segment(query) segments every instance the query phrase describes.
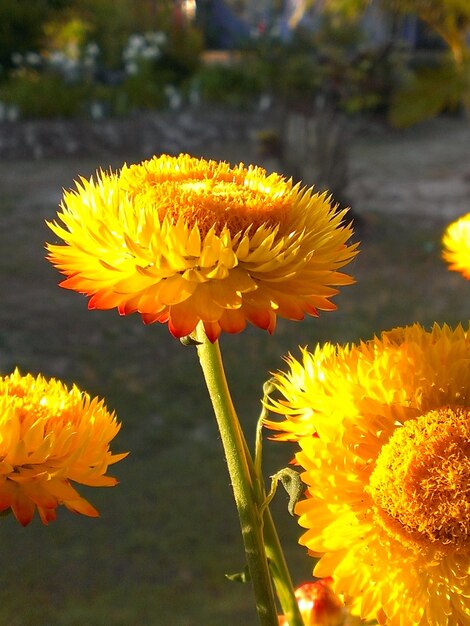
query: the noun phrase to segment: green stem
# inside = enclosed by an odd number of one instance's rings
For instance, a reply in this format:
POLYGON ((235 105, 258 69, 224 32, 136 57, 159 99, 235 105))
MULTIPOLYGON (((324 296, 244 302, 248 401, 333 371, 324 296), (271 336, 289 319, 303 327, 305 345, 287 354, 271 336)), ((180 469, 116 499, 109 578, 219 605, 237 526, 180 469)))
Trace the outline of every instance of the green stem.
POLYGON ((278 597, 289 626, 304 626, 304 624, 294 592, 293 586, 289 571, 279 539, 269 508, 270 507, 266 507, 263 518, 264 522, 264 538, 267 556, 271 565, 271 570, 278 597))
MULTIPOLYGON (((294 589, 289 570, 273 519, 268 506, 264 507, 263 518, 264 540, 266 552, 277 594, 282 608, 283 614, 286 618, 289 626, 304 626, 303 619, 295 596, 294 589)), ((260 502, 264 502, 266 498, 266 493, 262 476, 261 441, 261 430, 262 420, 259 419, 256 436, 257 437, 255 462, 253 462, 247 443, 244 441, 246 457, 252 474, 252 478, 259 491, 258 497, 260 502)))
MULTIPOLYGON (((289 570, 268 503, 263 512, 264 536, 265 548, 277 594, 285 617, 290 626, 304 626, 289 570)), ((248 446, 245 440, 246 454, 251 470, 254 483, 258 485, 260 492, 259 496, 261 502, 266 502, 266 492, 263 478, 262 463, 263 438, 262 434, 264 418, 267 417, 268 411, 264 408, 264 404, 257 424, 254 462, 252 461, 248 446)), ((273 388, 269 381, 263 386, 264 400, 273 388)))
POLYGON ((205 335, 204 329, 200 325, 196 332, 197 340, 201 343, 197 346, 200 361, 218 425, 227 463, 240 522, 247 562, 253 587, 260 626, 278 626, 278 619, 272 583, 263 540, 263 526, 252 481, 250 469, 245 452, 245 443, 227 384, 218 343, 211 344, 205 335))

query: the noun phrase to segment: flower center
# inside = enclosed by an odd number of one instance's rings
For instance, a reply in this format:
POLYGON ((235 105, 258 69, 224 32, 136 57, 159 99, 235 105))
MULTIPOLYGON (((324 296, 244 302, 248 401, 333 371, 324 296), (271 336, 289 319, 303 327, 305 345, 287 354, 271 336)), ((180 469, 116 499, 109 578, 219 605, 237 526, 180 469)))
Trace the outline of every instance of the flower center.
POLYGON ((410 419, 401 427, 397 427, 389 441, 382 449, 379 455, 367 489, 374 501, 379 521, 391 535, 398 535, 416 546, 434 548, 445 552, 457 550, 469 544, 470 526, 470 411, 462 407, 433 410, 415 419, 410 419))
POLYGON ((160 218, 170 217, 174 223, 182 216, 190 226, 197 222, 200 230, 205 233, 213 226, 218 234, 225 225, 232 235, 242 232, 251 226, 253 233, 260 225, 274 226, 282 224, 287 214, 288 207, 286 194, 282 195, 274 195, 265 190, 243 186, 234 182, 218 181, 208 179, 180 182, 176 183, 172 181, 163 183, 158 187, 158 201, 157 208, 160 218))
POLYGON ((213 227, 218 235, 226 225, 232 236, 249 228, 253 234, 262 224, 271 227, 282 226, 288 217, 293 201, 299 195, 286 180, 276 174, 267 175, 264 169, 255 167, 245 168, 242 164, 233 168, 226 164, 181 156, 177 158, 171 157, 162 157, 123 169, 120 176, 121 187, 125 190, 144 207, 157 211, 160 219, 166 218, 176 223, 180 217, 190 226, 196 223, 203 234, 213 227))

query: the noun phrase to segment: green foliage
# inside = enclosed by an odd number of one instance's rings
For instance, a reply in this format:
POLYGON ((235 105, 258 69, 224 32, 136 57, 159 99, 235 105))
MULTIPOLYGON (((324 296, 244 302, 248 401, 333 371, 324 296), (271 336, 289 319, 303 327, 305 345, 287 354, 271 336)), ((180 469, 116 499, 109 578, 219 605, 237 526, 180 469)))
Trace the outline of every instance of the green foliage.
POLYGON ((74 49, 79 50, 83 47, 92 28, 90 24, 75 15, 67 19, 55 19, 45 23, 43 28, 45 37, 45 41, 48 50, 65 50, 74 49))
POLYGON ((169 85, 183 90, 199 66, 199 60, 203 45, 202 35, 198 29, 175 16, 173 0, 152 0, 136 3, 131 0, 4 0, 0 4, 0 78, 3 82, 0 99, 8 104, 15 104, 24 117, 72 116, 85 113, 94 101, 100 102, 109 114, 124 114, 136 108, 159 108, 166 105, 165 87, 169 85), (123 55, 132 37, 141 42, 130 51, 131 58, 126 60, 123 55), (152 37, 158 34, 162 43, 156 44, 152 37))
POLYGON ((281 96, 287 103, 296 106, 309 107, 318 96, 326 98, 330 104, 349 114, 353 114, 363 111, 383 112, 388 109, 391 97, 401 79, 405 66, 405 57, 399 48, 390 44, 379 46, 370 44, 358 20, 364 3, 359 0, 351 3, 344 2, 344 12, 340 11, 340 3, 328 3, 328 9, 322 16, 317 28, 313 31, 297 29, 288 45, 267 37, 261 39, 255 50, 258 60, 258 73, 263 76, 270 91, 281 96))
POLYGON ((204 66, 195 74, 194 79, 200 90, 201 95, 203 99, 213 102, 238 107, 243 107, 253 103, 256 97, 261 93, 263 85, 263 80, 260 74, 254 71, 250 63, 241 62, 231 65, 210 65, 204 66))
POLYGON ((466 0, 391 0, 389 7, 400 13, 408 13, 415 14, 440 36, 444 40, 452 54, 455 64, 460 65, 469 55, 468 36, 470 32, 470 3, 466 0))
POLYGON ((141 28, 136 14, 133 0, 72 0, 71 5, 71 11, 92 26, 90 34, 91 39, 97 43, 100 49, 102 63, 111 69, 118 69, 122 62, 122 51, 130 34, 144 30, 151 30, 155 28, 154 22, 147 12, 147 3, 138 2, 145 25, 141 28))
POLYGON ((458 70, 453 63, 447 62, 436 68, 425 68, 416 73, 403 88, 397 91, 394 95, 389 113, 389 121, 393 126, 403 128, 436 116, 446 110, 457 110, 470 92, 467 72, 458 70))
POLYGON ((53 13, 53 11, 62 5, 61 0, 36 0, 32 1, 20 0, 1 0, 0 5, 0 78, 7 75, 12 66, 11 52, 21 53, 40 48, 43 41, 43 24, 53 13))
POLYGON ((177 72, 195 68, 202 45, 202 36, 198 30, 186 24, 176 24, 173 18, 173 4, 171 0, 150 0, 146 2, 136 2, 132 0, 73 0, 71 4, 73 12, 92 25, 90 36, 99 46, 102 54, 102 61, 105 66, 112 69, 120 69, 122 62, 122 52, 130 36, 134 33, 141 33, 153 31, 167 32, 169 42, 168 55, 174 63, 177 72))
POLYGON ((62 77, 53 73, 41 74, 35 71, 25 70, 17 73, 2 86, 2 100, 9 104, 16 104, 24 117, 31 118, 73 117, 82 113, 82 104, 87 94, 87 87, 83 84, 76 84, 66 83, 62 77))
POLYGON ((136 74, 127 76, 122 84, 114 89, 116 95, 119 93, 121 97, 121 108, 127 109, 127 111, 121 109, 120 113, 126 112, 133 109, 158 109, 165 106, 165 85, 172 83, 174 79, 174 74, 171 70, 167 71, 163 70, 156 70, 152 63, 140 63, 139 70, 136 74))
POLYGON ((337 105, 342 110, 348 113, 357 113, 361 111, 382 111, 388 108, 390 99, 403 72, 405 59, 398 48, 390 43, 379 45, 370 44, 358 20, 364 6, 364 2, 347 2, 342 0, 339 4, 333 3, 323 17, 319 30, 314 34, 312 43, 317 53, 322 70, 322 88, 337 105), (341 11, 339 5, 344 5, 341 11), (350 12, 345 12, 348 7, 350 12), (330 11, 335 7, 335 12, 330 11))
POLYGON ((412 13, 420 16, 420 18, 429 20, 430 23, 439 24, 444 27, 460 23, 463 27, 463 22, 470 19, 470 5, 467 0, 390 0, 390 8, 397 12, 406 13, 412 13))
POLYGON ((282 64, 282 71, 278 73, 276 80, 276 86, 280 94, 289 101, 296 102, 310 100, 314 97, 321 87, 323 77, 321 67, 317 60, 310 54, 306 53, 298 53, 286 56, 282 64))
POLYGON ((174 75, 173 83, 179 84, 189 79, 200 67, 200 56, 203 50, 203 36, 201 31, 189 25, 173 25, 168 32, 168 44, 165 55, 159 64, 161 68, 167 71, 172 71, 174 75))
MULTIPOLYGON (((353 22, 357 20, 367 7, 371 0, 324 0, 323 5, 324 13, 335 16, 342 20, 353 22)), ((315 4, 315 0, 307 0, 307 6, 315 4)))

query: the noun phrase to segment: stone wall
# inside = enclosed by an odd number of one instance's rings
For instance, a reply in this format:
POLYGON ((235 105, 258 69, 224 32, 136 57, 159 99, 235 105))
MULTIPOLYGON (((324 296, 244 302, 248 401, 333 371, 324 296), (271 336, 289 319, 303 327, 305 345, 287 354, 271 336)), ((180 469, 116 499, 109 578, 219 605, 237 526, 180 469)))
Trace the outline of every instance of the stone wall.
POLYGON ((0 160, 15 159, 32 159, 109 154, 138 154, 145 158, 158 153, 177 154, 181 152, 196 152, 223 143, 253 140, 257 132, 268 123, 266 113, 231 111, 205 108, 166 112, 147 112, 122 118, 91 120, 24 120, 0 123, 0 160))

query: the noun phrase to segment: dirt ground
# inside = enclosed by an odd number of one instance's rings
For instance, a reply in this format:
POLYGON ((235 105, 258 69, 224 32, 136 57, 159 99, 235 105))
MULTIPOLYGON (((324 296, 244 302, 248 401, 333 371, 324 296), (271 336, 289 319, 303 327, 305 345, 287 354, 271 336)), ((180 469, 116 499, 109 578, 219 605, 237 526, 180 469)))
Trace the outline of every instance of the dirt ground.
POLYGON ((442 117, 404 131, 385 131, 371 128, 368 132, 357 133, 352 142, 350 166, 350 195, 353 208, 360 214, 372 211, 429 216, 450 220, 470 211, 470 120, 442 117))

